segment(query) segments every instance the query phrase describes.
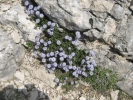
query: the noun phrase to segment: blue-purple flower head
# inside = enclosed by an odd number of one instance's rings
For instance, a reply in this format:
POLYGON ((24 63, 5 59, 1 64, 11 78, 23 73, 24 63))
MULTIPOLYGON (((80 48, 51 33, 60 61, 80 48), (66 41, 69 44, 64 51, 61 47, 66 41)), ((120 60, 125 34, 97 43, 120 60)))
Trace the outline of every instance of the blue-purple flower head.
POLYGON ((94 57, 95 56, 95 52, 91 50, 90 51, 90 56, 94 57))
POLYGON ((50 56, 54 56, 54 52, 50 52, 50 56))
POLYGON ((56 24, 55 23, 51 23, 51 28, 54 28, 56 24))
POLYGON ((52 43, 50 39, 47 43, 48 44, 50 45, 52 43))
POLYGON ((37 11, 37 7, 34 7, 34 11, 37 11))
POLYGON ((39 49, 39 46, 37 45, 35 45, 35 49, 39 49))
POLYGON ((36 21, 36 23, 39 23, 40 21, 41 20, 37 18, 36 21))
POLYGON ((38 17, 40 15, 40 11, 36 11, 35 13, 38 17))
POLYGON ((56 43, 58 44, 56 45, 61 45, 61 41, 59 40, 58 39, 56 43))
POLYGON ((46 59, 44 58, 43 57, 42 62, 46 62, 46 59))
POLYGON ((29 1, 25 1, 25 5, 28 6, 29 5, 29 1))
POLYGON ((34 15, 32 14, 34 14, 34 10, 30 10, 30 14, 34 15))
POLYGON ((37 6, 37 10, 40 10, 41 6, 37 6))
POLYGON ((75 34, 77 39, 79 39, 81 36, 80 32, 78 31, 76 31, 75 34))
POLYGON ((97 66, 96 62, 97 61, 93 60, 91 62, 94 67, 97 66))
POLYGON ((29 5, 29 9, 28 7, 29 10, 33 9, 33 5, 29 5))
POLYGON ((44 53, 40 53, 40 56, 43 58, 47 57, 46 56, 44 53))
POLYGON ((48 21, 47 24, 49 26, 53 23, 50 21, 48 21))
POLYGON ((43 28, 46 29, 47 27, 46 23, 45 25, 44 23, 43 28))
POLYGON ((46 51, 47 49, 47 47, 43 47, 43 50, 46 51))
POLYGON ((45 41, 42 39, 40 39, 40 43, 43 43, 45 41))
POLYGON ((47 64, 46 66, 47 68, 51 68, 51 64, 47 64))
POLYGON ((58 80, 60 79, 56 78, 53 80, 57 83, 60 81, 58 80))
POLYGON ((40 18, 44 18, 44 15, 42 14, 39 15, 40 18))

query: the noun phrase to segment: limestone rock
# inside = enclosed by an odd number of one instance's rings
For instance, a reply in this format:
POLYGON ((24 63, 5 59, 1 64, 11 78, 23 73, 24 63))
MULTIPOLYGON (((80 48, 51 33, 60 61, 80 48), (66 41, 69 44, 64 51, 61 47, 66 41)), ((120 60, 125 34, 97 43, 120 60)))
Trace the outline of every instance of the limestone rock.
MULTIPOLYGON (((24 11, 24 7, 22 5, 18 4, 15 6, 14 6, 10 9, 1 15, 0 16, 0 21, 3 25, 8 26, 6 25, 10 25, 14 27, 20 32, 22 36, 25 41, 28 40, 35 42, 35 36, 37 32, 41 32, 38 30, 34 29, 35 23, 31 22, 28 18, 29 18, 28 16, 24 11)), ((19 38, 21 38, 15 33, 18 37, 17 41, 15 38, 15 42, 19 42, 19 38)), ((14 37, 14 33, 10 35, 12 35, 12 37, 14 37)))
POLYGON ((113 8, 111 12, 111 14, 114 18, 118 19, 122 19, 124 17, 125 13, 125 12, 124 8, 117 4, 114 4, 113 8))
POLYGON ((1 28, 0 29, 0 43, 1 41, 0 48, 0 80, 4 80, 10 78, 8 77, 12 77, 15 72, 18 67, 19 69, 19 67, 23 60, 25 52, 23 47, 14 43, 13 41, 9 39, 9 38, 6 34, 6 32, 5 34, 1 28))
POLYGON ((118 96, 119 90, 115 90, 115 91, 112 90, 110 94, 111 94, 111 100, 118 100, 118 96))

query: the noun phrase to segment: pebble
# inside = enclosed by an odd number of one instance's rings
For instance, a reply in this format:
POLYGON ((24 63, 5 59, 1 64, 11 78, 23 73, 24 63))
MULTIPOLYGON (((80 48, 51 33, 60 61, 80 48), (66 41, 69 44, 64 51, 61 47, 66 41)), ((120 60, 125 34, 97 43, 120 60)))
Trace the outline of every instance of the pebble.
POLYGON ((115 90, 114 92, 113 90, 110 92, 111 96, 111 100, 118 100, 118 96, 119 90, 115 90))
POLYGON ((24 73, 19 71, 16 71, 15 75, 14 76, 19 79, 19 80, 24 81, 25 77, 24 78, 24 73))
POLYGON ((11 38, 13 39, 15 43, 20 43, 20 37, 18 33, 19 32, 13 31, 11 34, 11 38))
POLYGON ((84 97, 80 97, 79 100, 86 100, 86 98, 84 97))

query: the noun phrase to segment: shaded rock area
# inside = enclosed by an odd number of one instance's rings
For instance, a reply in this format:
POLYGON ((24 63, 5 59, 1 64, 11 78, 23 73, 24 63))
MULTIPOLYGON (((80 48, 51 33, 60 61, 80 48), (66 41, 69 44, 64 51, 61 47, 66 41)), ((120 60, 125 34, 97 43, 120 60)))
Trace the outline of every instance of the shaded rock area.
POLYGON ((42 8, 42 9, 47 16, 52 20, 56 22, 63 27, 69 30, 78 30, 83 32, 83 38, 85 42, 80 44, 79 48, 86 48, 94 50, 96 53, 97 57, 96 57, 98 65, 102 67, 111 69, 117 72, 118 72, 120 81, 117 83, 118 87, 119 87, 126 92, 131 95, 133 95, 133 89, 132 91, 133 83, 132 85, 133 79, 132 80, 133 58, 133 47, 132 49, 133 41, 133 24, 132 26, 133 20, 132 9, 133 1, 131 0, 94 0, 96 1, 90 0, 78 0, 74 1, 70 0, 51 0, 53 1, 45 0, 35 0, 42 8))

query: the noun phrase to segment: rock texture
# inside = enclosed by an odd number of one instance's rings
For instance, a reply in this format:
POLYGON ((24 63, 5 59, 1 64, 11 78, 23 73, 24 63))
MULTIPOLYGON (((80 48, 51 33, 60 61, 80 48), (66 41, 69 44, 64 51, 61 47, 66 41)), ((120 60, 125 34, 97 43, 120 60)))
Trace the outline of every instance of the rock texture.
POLYGON ((52 20, 58 23, 63 27, 67 28, 69 30, 75 30, 84 31, 83 33, 83 37, 85 41, 85 44, 81 42, 79 48, 86 48, 91 49, 95 51, 97 56, 96 58, 99 65, 105 68, 108 68, 118 72, 120 81, 117 83, 118 87, 119 87, 126 92, 131 95, 133 95, 132 85, 133 79, 132 80, 133 74, 132 76, 133 62, 133 33, 132 35, 133 29, 133 18, 132 14, 133 10, 132 9, 133 1, 131 0, 94 0, 96 1, 90 0, 78 0, 74 1, 70 0, 51 0, 53 1, 45 0, 35 0, 42 8, 42 9, 47 16, 52 20))
MULTIPOLYGON (((33 28, 35 27, 35 23, 31 22, 28 16, 24 11, 24 7, 22 5, 18 4, 19 5, 14 6, 10 9, 8 10, 0 16, 0 22, 5 26, 9 26, 9 25, 15 28, 19 31, 19 35, 18 32, 12 33, 11 34, 12 39, 17 43, 21 42, 20 41, 21 36, 23 40, 24 39, 26 42, 27 40, 35 42, 35 36, 38 31, 39 33, 39 30, 33 28)), ((23 41, 22 39, 21 41, 23 41)))
POLYGON ((24 48, 19 45, 16 44, 11 40, 10 39, 2 29, 0 27, 0 44, 1 42, 0 47, 0 80, 4 80, 10 77, 12 77, 15 72, 18 67, 19 69, 20 64, 21 64, 25 53, 24 48))

